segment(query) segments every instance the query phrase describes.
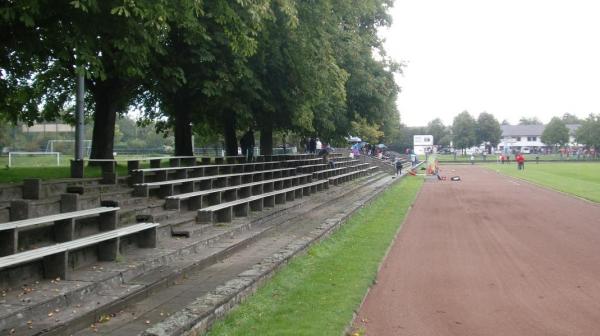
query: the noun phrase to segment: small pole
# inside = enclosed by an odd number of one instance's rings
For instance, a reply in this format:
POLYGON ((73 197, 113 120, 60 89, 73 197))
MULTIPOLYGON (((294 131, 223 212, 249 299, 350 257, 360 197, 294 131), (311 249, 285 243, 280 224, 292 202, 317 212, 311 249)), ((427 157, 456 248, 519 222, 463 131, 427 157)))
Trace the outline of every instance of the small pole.
POLYGON ((84 78, 83 74, 79 74, 77 80, 76 112, 76 128, 75 132, 76 137, 75 142, 75 160, 79 161, 83 160, 84 121, 84 78))
POLYGON ((77 76, 76 104, 75 119, 76 119, 75 132, 75 155, 74 160, 71 161, 71 178, 84 178, 84 156, 83 152, 84 134, 84 84, 84 77, 82 73, 77 76))

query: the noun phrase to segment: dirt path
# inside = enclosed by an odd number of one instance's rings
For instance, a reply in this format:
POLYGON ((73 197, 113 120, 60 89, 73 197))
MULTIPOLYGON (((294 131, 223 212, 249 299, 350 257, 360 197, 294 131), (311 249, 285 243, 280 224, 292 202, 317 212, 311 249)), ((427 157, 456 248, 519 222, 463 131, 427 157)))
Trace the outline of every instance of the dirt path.
POLYGON ((367 335, 598 335, 600 331, 600 206, 523 182, 474 166, 444 166, 444 175, 461 175, 462 182, 428 181, 424 186, 395 243, 383 264, 376 284, 371 290, 354 324, 357 329, 364 328, 367 335))

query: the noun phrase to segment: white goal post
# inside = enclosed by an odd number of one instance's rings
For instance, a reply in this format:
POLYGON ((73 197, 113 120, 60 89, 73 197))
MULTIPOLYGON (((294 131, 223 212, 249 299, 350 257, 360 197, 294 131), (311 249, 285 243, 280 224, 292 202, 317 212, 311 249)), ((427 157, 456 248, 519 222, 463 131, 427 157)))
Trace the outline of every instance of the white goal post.
MULTIPOLYGON (((47 141, 45 152, 58 152, 62 149, 56 150, 56 144, 60 145, 63 144, 62 148, 64 148, 64 145, 67 144, 69 145, 67 153, 64 153, 63 149, 63 154, 72 154, 74 153, 75 140, 67 140, 53 139, 47 141)), ((85 151, 84 155, 89 157, 91 150, 92 140, 83 140, 84 150, 85 151)), ((61 146, 57 147, 61 148, 61 146)))
POLYGON ((8 168, 12 167, 13 160, 13 156, 18 155, 30 156, 35 155, 55 155, 56 157, 56 166, 60 166, 60 152, 31 152, 20 151, 16 152, 9 152, 8 155, 8 168))

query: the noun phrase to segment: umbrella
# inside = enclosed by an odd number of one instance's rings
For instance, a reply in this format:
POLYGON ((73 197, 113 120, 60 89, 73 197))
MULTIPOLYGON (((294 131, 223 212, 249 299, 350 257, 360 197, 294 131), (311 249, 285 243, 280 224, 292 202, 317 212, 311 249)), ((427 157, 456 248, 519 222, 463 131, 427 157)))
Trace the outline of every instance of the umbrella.
POLYGON ((364 142, 360 142, 355 144, 350 148, 355 149, 360 149, 366 145, 368 143, 364 142))
POLYGON ((386 148, 388 147, 384 144, 379 144, 375 146, 378 148, 386 148))
POLYGON ((350 142, 354 143, 358 143, 362 142, 362 139, 356 136, 351 136, 347 138, 347 141, 350 142))

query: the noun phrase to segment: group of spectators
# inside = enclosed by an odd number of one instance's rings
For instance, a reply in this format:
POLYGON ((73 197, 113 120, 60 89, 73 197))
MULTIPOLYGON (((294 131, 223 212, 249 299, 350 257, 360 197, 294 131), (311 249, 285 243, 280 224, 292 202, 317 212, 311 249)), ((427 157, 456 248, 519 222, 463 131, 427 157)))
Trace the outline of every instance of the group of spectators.
POLYGON ((311 137, 307 139, 303 140, 305 152, 311 154, 317 154, 323 147, 323 145, 319 138, 313 137, 311 137))

